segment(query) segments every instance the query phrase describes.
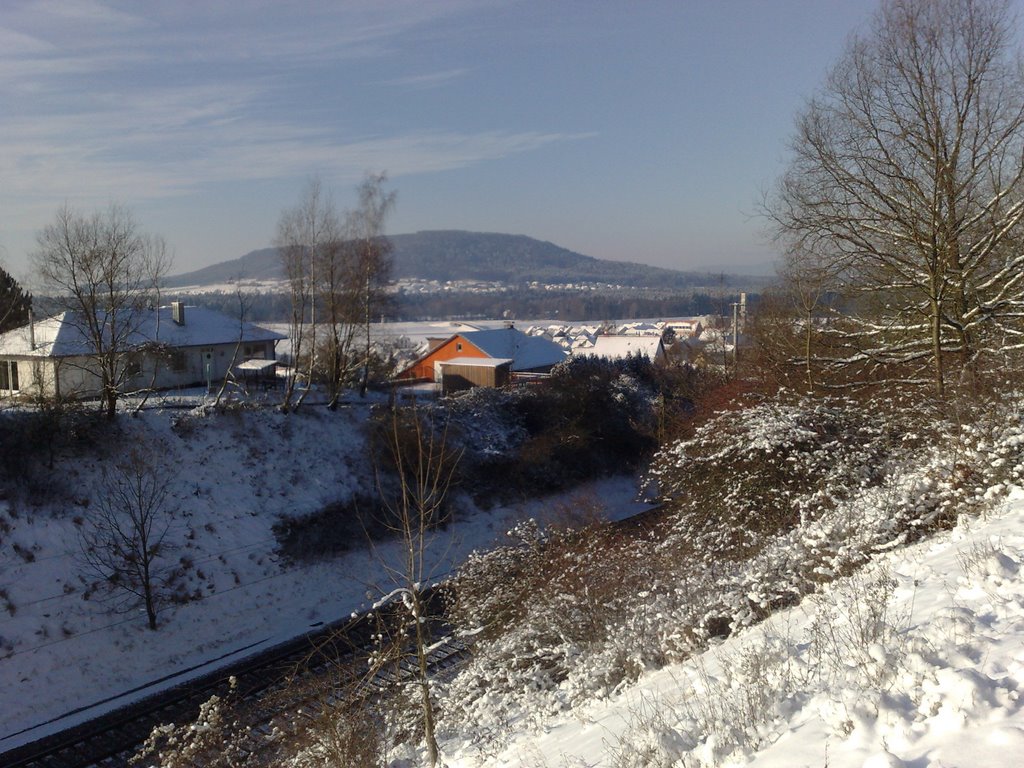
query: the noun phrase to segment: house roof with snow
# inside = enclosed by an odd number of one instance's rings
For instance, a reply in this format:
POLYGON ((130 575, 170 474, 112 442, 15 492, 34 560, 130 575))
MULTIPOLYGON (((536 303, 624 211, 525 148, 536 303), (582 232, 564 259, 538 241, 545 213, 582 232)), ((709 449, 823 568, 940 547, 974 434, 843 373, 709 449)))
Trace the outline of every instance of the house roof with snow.
MULTIPOLYGON (((136 326, 127 339, 127 347, 133 347, 155 342, 162 343, 175 348, 198 347, 240 342, 247 343, 284 340, 284 335, 238 319, 210 309, 189 306, 184 308, 184 324, 174 323, 171 307, 143 310, 132 322, 136 326)), ((55 316, 21 327, 0 335, 0 357, 70 357, 91 354, 91 343, 83 331, 83 324, 78 313, 67 311, 55 316)))
POLYGON ((557 364, 565 359, 567 353, 560 345, 545 338, 537 336, 530 336, 513 327, 467 332, 459 334, 491 358, 512 359, 512 370, 529 370, 557 364))
POLYGON ((435 365, 456 358, 470 357, 495 359, 501 361, 511 361, 511 370, 517 372, 540 371, 548 369, 565 360, 567 353, 563 347, 541 336, 531 336, 513 327, 495 329, 458 332, 433 346, 430 350, 418 358, 399 373, 397 378, 429 378, 434 375, 435 365))
POLYGON ((617 335, 661 335, 663 329, 662 325, 643 321, 625 323, 617 328, 617 335))
POLYGON ((634 357, 646 355, 652 361, 664 357, 664 347, 660 336, 610 335, 602 335, 594 338, 593 347, 579 349, 580 354, 594 355, 610 359, 621 359, 630 355, 634 357))
POLYGON ((459 357, 437 362, 442 366, 459 366, 489 368, 496 368, 505 365, 511 364, 514 360, 509 359, 486 357, 487 358, 467 357, 459 357))

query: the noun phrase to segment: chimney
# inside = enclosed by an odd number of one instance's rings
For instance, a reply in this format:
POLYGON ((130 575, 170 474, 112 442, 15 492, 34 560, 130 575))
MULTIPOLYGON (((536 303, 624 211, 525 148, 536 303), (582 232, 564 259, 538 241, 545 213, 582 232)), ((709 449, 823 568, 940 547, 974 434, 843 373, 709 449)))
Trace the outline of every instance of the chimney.
POLYGON ((180 326, 185 325, 185 306, 183 302, 179 301, 175 301, 171 303, 171 309, 172 319, 174 323, 180 326))
POLYGON ((35 350, 36 348, 36 344, 34 328, 34 318, 31 306, 28 311, 29 329, 30 349, 35 350))

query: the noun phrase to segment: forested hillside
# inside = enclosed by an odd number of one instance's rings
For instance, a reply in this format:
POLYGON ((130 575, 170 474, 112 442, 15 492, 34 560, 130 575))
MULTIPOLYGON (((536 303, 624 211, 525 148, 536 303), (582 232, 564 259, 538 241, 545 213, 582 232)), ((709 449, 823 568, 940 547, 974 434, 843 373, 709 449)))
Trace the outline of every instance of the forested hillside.
MULTIPOLYGON (((428 231, 390 236, 395 279, 415 278, 440 281, 463 280, 495 281, 518 285, 531 281, 557 283, 600 282, 634 287, 689 288, 697 286, 718 285, 727 288, 750 284, 752 279, 725 275, 663 269, 638 263, 596 259, 527 236, 450 230, 446 231, 428 231)), ((169 278, 167 287, 217 284, 239 280, 268 280, 283 279, 283 270, 277 248, 263 248, 235 259, 169 278)))

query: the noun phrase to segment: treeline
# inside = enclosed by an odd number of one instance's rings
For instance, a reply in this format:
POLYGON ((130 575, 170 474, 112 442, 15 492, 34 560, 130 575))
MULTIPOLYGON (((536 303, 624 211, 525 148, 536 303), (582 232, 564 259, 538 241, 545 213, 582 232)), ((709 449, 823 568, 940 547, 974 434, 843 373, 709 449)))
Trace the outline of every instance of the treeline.
POLYGON ((575 291, 542 291, 524 290, 503 292, 499 294, 467 293, 402 295, 396 303, 396 320, 417 320, 459 317, 493 318, 503 316, 515 318, 556 318, 568 321, 591 321, 714 314, 726 314, 731 303, 738 301, 738 296, 731 294, 688 293, 668 294, 642 289, 603 293, 575 291))
MULTIPOLYGON (((412 321, 455 318, 498 318, 504 316, 515 318, 556 318, 568 321, 593 321, 715 314, 728 314, 730 305, 738 300, 738 295, 705 293, 675 294, 637 289, 610 293, 522 290, 493 293, 472 293, 400 294, 394 297, 386 319, 390 321, 412 321)), ((288 296, 281 293, 244 294, 245 319, 254 322, 288 322, 291 306, 288 296)), ((229 293, 207 293, 186 296, 188 302, 234 316, 239 313, 239 296, 229 293)), ((756 302, 757 294, 748 294, 748 302, 756 302)))

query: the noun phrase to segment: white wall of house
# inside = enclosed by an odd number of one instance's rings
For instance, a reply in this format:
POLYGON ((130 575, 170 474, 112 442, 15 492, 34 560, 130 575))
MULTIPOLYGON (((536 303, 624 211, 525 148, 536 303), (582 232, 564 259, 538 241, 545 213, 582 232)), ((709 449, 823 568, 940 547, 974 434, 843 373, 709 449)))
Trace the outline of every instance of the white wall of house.
POLYGON ((23 396, 39 395, 40 393, 49 394, 53 392, 55 377, 53 361, 48 359, 26 357, 0 358, 0 397, 23 396))
POLYGON ((256 342, 239 344, 233 343, 173 349, 168 357, 155 358, 147 356, 142 359, 140 372, 126 381, 124 389, 129 390, 148 387, 167 389, 183 386, 210 383, 215 385, 222 381, 232 367, 248 359, 274 359, 274 342, 256 342))
MULTIPOLYGON (((184 386, 210 383, 215 385, 222 381, 230 368, 247 359, 274 359, 274 342, 255 342, 238 345, 233 342, 226 344, 179 348, 172 351, 169 357, 140 356, 138 372, 126 378, 121 390, 130 391, 144 388, 169 389, 184 386)), ((52 358, 44 357, 0 358, 0 365, 8 365, 7 388, 0 388, 0 397, 23 396, 67 396, 88 397, 100 395, 101 380, 92 361, 86 357, 52 358), (9 367, 12 363, 17 366, 18 390, 11 389, 12 378, 9 367)), ((0 374, 0 383, 4 383, 4 377, 0 374)))

